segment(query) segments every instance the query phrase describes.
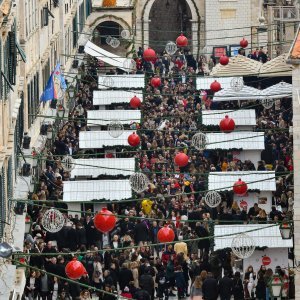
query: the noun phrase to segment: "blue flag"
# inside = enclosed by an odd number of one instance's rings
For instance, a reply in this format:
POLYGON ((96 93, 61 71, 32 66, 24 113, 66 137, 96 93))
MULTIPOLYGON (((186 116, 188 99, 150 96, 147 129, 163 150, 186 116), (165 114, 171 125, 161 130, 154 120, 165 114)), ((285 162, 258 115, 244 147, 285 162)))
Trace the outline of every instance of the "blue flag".
POLYGON ((53 73, 52 73, 48 80, 47 84, 40 99, 40 101, 45 102, 51 100, 53 100, 55 98, 54 95, 54 88, 53 73))

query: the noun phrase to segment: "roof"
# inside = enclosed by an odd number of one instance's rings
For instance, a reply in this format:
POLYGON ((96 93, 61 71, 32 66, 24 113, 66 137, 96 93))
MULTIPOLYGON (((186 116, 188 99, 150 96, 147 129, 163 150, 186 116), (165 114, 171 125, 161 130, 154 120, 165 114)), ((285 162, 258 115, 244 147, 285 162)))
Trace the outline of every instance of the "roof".
POLYGON ((202 113, 202 123, 205 125, 219 125, 220 121, 227 115, 235 121, 236 126, 255 126, 256 124, 256 117, 255 110, 253 109, 248 109, 244 110, 240 109, 235 111, 229 110, 203 110, 202 113))
POLYGON ((287 64, 286 59, 287 54, 285 53, 269 61, 261 66, 259 77, 270 77, 287 76, 291 76, 292 74, 293 66, 289 64, 287 64))
POLYGON ((120 88, 124 88, 139 89, 144 88, 145 84, 145 75, 143 74, 134 74, 126 75, 128 74, 124 74, 122 75, 106 75, 98 76, 98 87, 99 89, 120 88))
POLYGON ((99 175, 113 175, 111 176, 121 175, 125 176, 130 175, 135 172, 135 158, 114 158, 94 159, 91 158, 87 159, 75 159, 74 168, 71 172, 71 178, 74 178, 76 176, 91 176, 96 179, 99 175))
POLYGON ((236 171, 232 172, 210 172, 208 179, 208 190, 231 190, 234 183, 240 179, 247 183, 249 189, 257 189, 263 191, 276 191, 275 172, 273 171, 236 171))
POLYGON ((233 149, 254 150, 262 150, 265 148, 264 139, 264 132, 237 132, 225 133, 221 132, 219 133, 207 133, 206 135, 208 142, 206 149, 233 149))
POLYGON ((269 87, 261 91, 261 95, 266 98, 271 98, 275 99, 281 97, 279 98, 286 97, 292 97, 293 85, 282 81, 282 82, 279 83, 269 87))
POLYGON ((215 239, 214 240, 214 251, 227 248, 231 248, 232 239, 236 236, 235 234, 241 233, 252 230, 256 230, 251 232, 247 232, 246 234, 252 237, 254 241, 256 247, 281 248, 289 248, 293 247, 293 243, 292 239, 286 240, 282 239, 278 225, 270 227, 270 224, 249 224, 245 225, 225 225, 227 226, 219 225, 215 225, 214 230, 215 239))
MULTIPOLYGON (((135 70, 134 68, 129 69, 127 68, 131 65, 127 63, 132 60, 130 60, 126 58, 121 57, 117 55, 107 51, 101 48, 93 43, 89 41, 85 45, 84 49, 85 53, 97 58, 110 65, 118 68, 123 70, 127 72, 131 72, 135 70)), ((134 65, 133 63, 132 66, 134 65)))
POLYGON ((130 124, 134 122, 140 122, 141 118, 141 111, 139 110, 88 110, 87 113, 88 126, 105 125, 109 124, 114 120, 118 120, 120 123, 125 124, 130 124))
POLYGON ((82 149, 94 149, 101 148, 105 146, 118 146, 123 145, 128 146, 128 136, 134 132, 133 130, 124 130, 122 134, 122 135, 117 138, 112 137, 109 133, 108 131, 80 131, 79 134, 79 148, 82 149))
POLYGON ((65 181, 63 184, 63 201, 72 202, 79 202, 92 200, 96 199, 117 200, 127 199, 132 197, 132 192, 129 180, 99 180, 77 181, 65 181))
POLYGON ((255 100, 259 98, 260 96, 261 91, 253 87, 248 86, 244 85, 242 89, 239 91, 234 91, 231 87, 227 88, 225 88, 215 93, 213 99, 215 101, 226 101, 249 100, 253 99, 255 100))
POLYGON ((196 89, 210 89, 210 85, 216 80, 220 83, 222 88, 230 88, 231 80, 234 78, 232 77, 223 77, 225 78, 219 77, 221 78, 215 77, 197 77, 196 80, 196 89))
POLYGON ((210 74, 212 76, 244 76, 255 75, 257 76, 261 67, 262 63, 259 62, 241 55, 236 55, 238 56, 231 57, 229 62, 228 64, 224 66, 220 64, 217 64, 212 70, 210 74))
POLYGON ((93 105, 109 105, 113 103, 129 103, 132 98, 136 95, 142 101, 143 101, 143 97, 142 90, 138 90, 134 92, 130 91, 112 90, 97 90, 93 91, 93 105))

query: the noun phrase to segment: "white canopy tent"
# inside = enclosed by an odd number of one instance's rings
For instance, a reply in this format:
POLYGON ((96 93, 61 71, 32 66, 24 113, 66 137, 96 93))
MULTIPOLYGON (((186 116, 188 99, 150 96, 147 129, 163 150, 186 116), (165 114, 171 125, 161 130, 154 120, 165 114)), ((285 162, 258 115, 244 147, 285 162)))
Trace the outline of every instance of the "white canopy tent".
POLYGON ((117 55, 107 51, 99 47, 93 43, 89 41, 85 45, 84 49, 85 53, 97 58, 110 65, 118 68, 123 70, 127 72, 131 72, 136 70, 132 68, 133 64, 131 64, 131 59, 121 57, 117 55))
POLYGON ((129 103, 131 99, 135 96, 136 96, 142 101, 143 101, 143 97, 142 90, 137 90, 133 92, 131 91, 111 90, 96 90, 94 91, 93 92, 93 105, 109 105, 115 103, 129 103))
POLYGON ((94 179, 101 175, 108 175, 115 176, 120 175, 127 176, 133 174, 135 170, 135 158, 106 158, 102 159, 76 159, 74 163, 74 168, 71 172, 71 179, 80 176, 92 176, 94 179))
POLYGON ((241 91, 236 92, 230 88, 226 88, 214 94, 213 101, 227 101, 250 100, 262 100, 268 98, 274 99, 286 97, 292 97, 292 84, 284 82, 280 82, 263 90, 259 90, 255 88, 251 87, 245 85, 241 91))
POLYGON ((271 226, 270 224, 249 224, 245 225, 225 225, 227 226, 220 225, 216 225, 214 228, 215 240, 214 251, 229 248, 231 247, 232 240, 237 234, 241 233, 245 233, 253 238, 256 247, 280 248, 284 247, 288 248, 293 247, 293 243, 292 239, 284 240, 282 239, 279 228, 279 225, 275 226, 271 226))
POLYGON ((265 148, 264 141, 264 132, 237 132, 225 133, 219 132, 221 133, 207 133, 206 135, 208 142, 206 149, 208 150, 217 149, 233 149, 254 150, 262 150, 265 148))
POLYGON ((238 126, 255 126, 256 124, 256 116, 255 111, 254 109, 250 109, 244 110, 240 109, 235 111, 229 110, 203 110, 202 113, 202 121, 203 125, 219 125, 220 121, 227 115, 235 121, 235 125, 238 126))
MULTIPOLYGON (((221 84, 222 88, 230 88, 230 86, 231 82, 234 77, 197 77, 196 82, 196 88, 197 90, 202 89, 210 89, 210 85, 216 80, 221 84)), ((242 78, 241 76, 240 78, 242 78)))
POLYGON ((239 91, 234 91, 231 87, 227 88, 225 88, 214 94, 213 101, 228 101, 249 100, 255 100, 260 98, 261 92, 261 91, 255 88, 248 86, 244 85, 244 87, 239 91))
POLYGON ((94 149, 101 148, 105 146, 119 146, 121 145, 128 146, 128 136, 134 132, 136 132, 132 130, 124 130, 122 134, 117 138, 112 137, 109 133, 108 131, 83 131, 79 132, 79 148, 82 149, 94 149))
POLYGON ((88 126, 93 126, 102 125, 102 126, 110 124, 112 121, 117 120, 121 123, 124 124, 130 124, 134 122, 140 122, 141 118, 141 111, 139 110, 90 110, 87 112, 87 116, 88 126))
POLYGON ((99 89, 103 89, 120 88, 118 89, 124 88, 139 89, 144 88, 145 84, 145 75, 143 74, 133 74, 126 75, 128 74, 124 74, 122 75, 106 75, 98 76, 98 87, 99 89))
POLYGON ((281 82, 277 84, 276 84, 265 89, 261 91, 261 93, 262 97, 275 99, 277 98, 288 97, 292 97, 292 92, 293 88, 292 84, 290 84, 285 82, 281 82))
POLYGON ((87 181, 65 181, 63 185, 63 201, 68 202, 77 202, 88 201, 96 199, 119 200, 131 198, 132 196, 132 192, 129 180, 89 180, 87 181))
POLYGON ((233 172, 210 172, 208 179, 208 190, 220 190, 218 191, 226 190, 232 190, 233 184, 240 179, 247 183, 249 189, 257 189, 261 191, 276 191, 275 172, 273 171, 235 171, 233 172))

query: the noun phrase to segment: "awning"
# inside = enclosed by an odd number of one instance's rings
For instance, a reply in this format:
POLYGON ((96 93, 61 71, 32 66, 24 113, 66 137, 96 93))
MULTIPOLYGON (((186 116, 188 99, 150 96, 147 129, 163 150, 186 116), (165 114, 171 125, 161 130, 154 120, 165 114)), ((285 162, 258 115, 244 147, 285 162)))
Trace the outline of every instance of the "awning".
POLYGON ((115 54, 109 52, 99 47, 93 43, 89 41, 86 44, 84 49, 85 53, 97 58, 110 65, 118 68, 123 70, 128 73, 134 71, 134 64, 131 63, 133 59, 125 58, 121 57, 115 54))

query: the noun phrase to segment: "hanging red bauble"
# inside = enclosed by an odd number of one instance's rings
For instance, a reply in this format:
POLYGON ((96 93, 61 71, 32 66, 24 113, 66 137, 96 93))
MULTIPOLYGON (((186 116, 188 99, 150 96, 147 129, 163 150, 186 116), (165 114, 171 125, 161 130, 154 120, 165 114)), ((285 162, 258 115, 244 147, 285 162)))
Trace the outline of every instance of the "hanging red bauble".
POLYGON ((102 209, 99 213, 98 212, 94 218, 94 224, 97 229, 98 230, 103 233, 106 233, 114 229, 116 222, 116 218, 111 211, 107 210, 107 208, 102 208, 102 209))
POLYGON ((133 108, 139 108, 141 105, 141 100, 136 96, 134 96, 130 101, 130 106, 133 108))
POLYGON ((227 65, 229 63, 229 59, 228 56, 224 55, 222 56, 221 56, 219 61, 221 65, 227 65))
POLYGON ((83 275, 87 274, 87 272, 85 268, 81 262, 79 262, 76 258, 72 258, 74 259, 68 263, 65 268, 65 272, 68 278, 75 280, 80 279, 83 275))
POLYGON ((177 46, 180 47, 186 47, 188 44, 188 40, 183 34, 182 32, 181 35, 177 37, 176 42, 177 46))
POLYGON ((219 126, 221 131, 227 133, 228 133, 232 132, 235 128, 235 123, 233 119, 228 117, 228 115, 226 115, 225 118, 223 118, 220 122, 219 126))
POLYGON ((146 61, 152 62, 156 60, 156 52, 151 48, 149 48, 145 50, 143 54, 143 59, 146 61))
POLYGON ((140 138, 137 134, 133 133, 128 136, 128 141, 129 145, 133 147, 137 147, 140 143, 140 138))
POLYGON ((178 153, 175 157, 174 161, 176 162, 174 163, 180 167, 184 167, 188 164, 189 158, 185 153, 178 153))
POLYGON ((152 87, 156 88, 159 87, 160 87, 161 83, 161 79, 158 77, 153 77, 150 82, 152 87))
POLYGON ((214 92, 214 93, 220 91, 221 89, 221 84, 217 81, 215 80, 212 84, 211 82, 210 89, 210 90, 214 92))
POLYGON ((262 259, 262 263, 265 267, 266 266, 271 264, 271 258, 267 256, 264 256, 262 259))
POLYGON ((157 239, 158 237, 159 242, 164 243, 172 242, 175 238, 175 234, 173 230, 174 229, 172 229, 166 225, 164 227, 159 230, 157 234, 157 239))
POLYGON ((238 195, 245 195, 248 189, 247 184, 243 181, 240 179, 238 181, 234 183, 233 188, 234 193, 238 195))
POLYGON ((240 46, 243 48, 247 48, 248 44, 248 42, 244 37, 240 42, 240 46))

